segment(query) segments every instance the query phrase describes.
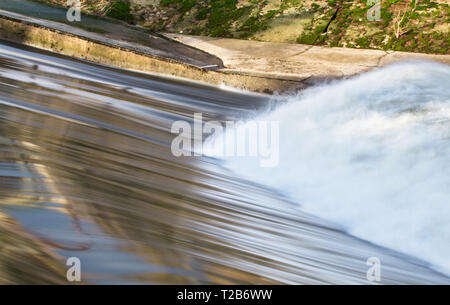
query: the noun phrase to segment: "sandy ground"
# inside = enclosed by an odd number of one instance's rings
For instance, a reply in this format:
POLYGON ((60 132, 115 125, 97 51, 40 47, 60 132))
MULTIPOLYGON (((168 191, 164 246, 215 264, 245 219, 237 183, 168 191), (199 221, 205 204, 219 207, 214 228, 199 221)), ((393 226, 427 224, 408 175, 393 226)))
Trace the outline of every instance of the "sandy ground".
POLYGON ((165 35, 180 42, 205 51, 222 59, 227 70, 270 77, 277 77, 296 80, 345 77, 353 75, 400 60, 431 60, 450 64, 450 55, 438 55, 362 49, 338 48, 331 48, 298 44, 263 42, 233 39, 215 38, 166 33, 165 35))

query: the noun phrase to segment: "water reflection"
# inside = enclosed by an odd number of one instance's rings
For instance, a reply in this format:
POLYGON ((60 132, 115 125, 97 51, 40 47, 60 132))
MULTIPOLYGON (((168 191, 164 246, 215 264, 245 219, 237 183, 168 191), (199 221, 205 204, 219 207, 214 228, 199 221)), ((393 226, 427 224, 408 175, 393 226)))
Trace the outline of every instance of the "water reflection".
MULTIPOLYGON (((366 283, 366 258, 378 256, 383 262, 383 281, 387 283, 448 282, 446 278, 430 270, 421 263, 391 251, 374 246, 346 235, 337 228, 302 212, 297 205, 275 192, 239 178, 222 168, 218 160, 203 158, 174 158, 170 152, 170 125, 175 120, 192 119, 194 112, 202 112, 207 119, 224 120, 249 116, 270 103, 268 97, 227 91, 211 87, 158 77, 141 75, 88 64, 9 45, 0 45, 0 211, 9 215, 26 234, 27 243, 36 243, 51 259, 52 269, 45 273, 39 264, 23 270, 1 268, 0 274, 26 274, 37 280, 54 274, 57 282, 64 283, 64 259, 75 255, 83 261, 83 281, 94 283, 187 283, 253 284, 276 283, 366 283)), ((14 230, 0 233, 1 246, 7 245, 17 238, 14 230), (10 240, 3 241, 5 234, 10 240)), ((1 251, 0 262, 9 255, 1 251)), ((29 281, 11 276, 15 282, 29 281)))

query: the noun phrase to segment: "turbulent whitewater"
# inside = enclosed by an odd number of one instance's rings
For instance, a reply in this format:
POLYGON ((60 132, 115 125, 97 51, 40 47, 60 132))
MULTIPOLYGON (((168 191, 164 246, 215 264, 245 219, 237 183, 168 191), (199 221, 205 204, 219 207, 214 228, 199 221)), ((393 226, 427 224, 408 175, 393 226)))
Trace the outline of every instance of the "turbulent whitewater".
POLYGON ((431 62, 405 62, 396 64, 350 79, 317 86, 287 99, 284 105, 272 112, 259 115, 256 120, 280 121, 280 164, 273 168, 262 168, 247 159, 231 158, 225 163, 229 168, 250 179, 284 191, 307 211, 341 225, 351 234, 369 241, 428 261, 438 270, 450 274, 450 66, 431 62))

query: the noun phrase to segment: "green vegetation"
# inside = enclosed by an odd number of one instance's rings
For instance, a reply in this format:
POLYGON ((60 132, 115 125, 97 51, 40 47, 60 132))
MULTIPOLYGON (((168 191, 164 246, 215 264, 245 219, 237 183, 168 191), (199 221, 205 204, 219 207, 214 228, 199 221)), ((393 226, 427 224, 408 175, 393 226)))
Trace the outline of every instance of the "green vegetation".
POLYGON ((119 1, 114 1, 106 8, 105 12, 106 16, 124 21, 129 22, 133 21, 133 16, 131 13, 130 6, 131 6, 129 2, 119 1))
MULTIPOLYGON (((163 31, 188 34, 222 37, 229 37, 267 41, 294 42, 335 47, 370 48, 375 49, 408 51, 443 54, 449 54, 449 32, 450 8, 447 0, 381 0, 380 21, 371 21, 366 17, 370 8, 367 4, 367 0, 194 0, 129 0, 125 1, 97 0, 82 0, 83 9, 92 13, 105 15, 129 22, 133 20, 143 26, 155 31, 163 31)), ((64 4, 64 0, 45 0, 64 4)))

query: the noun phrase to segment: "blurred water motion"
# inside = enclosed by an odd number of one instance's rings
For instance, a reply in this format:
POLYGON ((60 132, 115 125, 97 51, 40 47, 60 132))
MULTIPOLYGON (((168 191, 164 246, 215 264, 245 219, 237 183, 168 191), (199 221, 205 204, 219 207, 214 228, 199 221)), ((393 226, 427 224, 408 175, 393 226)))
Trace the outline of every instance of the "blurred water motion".
POLYGON ((192 120, 194 112, 202 112, 205 119, 226 120, 251 116, 271 103, 270 97, 240 93, 167 78, 138 74, 90 64, 14 45, 1 44, 0 49, 0 229, 0 283, 65 283, 66 257, 75 256, 82 260, 82 278, 85 283, 218 284, 321 283, 366 283, 367 257, 379 257, 382 262, 382 283, 449 283, 447 278, 431 270, 424 264, 411 258, 348 236, 339 229, 301 211, 301 207, 274 191, 237 177, 222 167, 219 160, 203 157, 175 158, 170 151, 172 122, 182 119, 192 120))

